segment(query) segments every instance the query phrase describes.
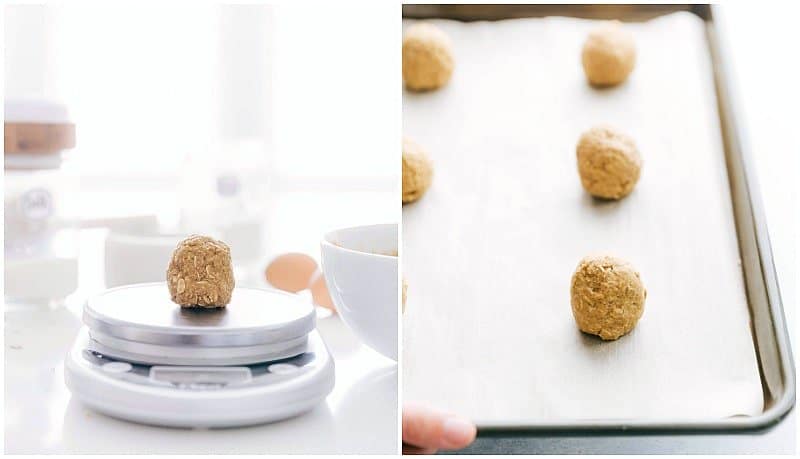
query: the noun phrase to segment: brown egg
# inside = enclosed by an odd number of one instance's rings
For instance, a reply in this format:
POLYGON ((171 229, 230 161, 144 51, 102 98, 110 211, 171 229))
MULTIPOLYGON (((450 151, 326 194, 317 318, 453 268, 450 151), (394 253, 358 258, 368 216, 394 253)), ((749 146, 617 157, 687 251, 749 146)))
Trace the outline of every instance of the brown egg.
POLYGON ((407 293, 408 285, 405 278, 403 276, 402 283, 402 311, 404 314, 406 305, 407 293))
POLYGON ((309 284, 310 279, 317 268, 317 263, 313 258, 305 254, 299 253, 287 253, 279 256, 272 260, 265 270, 266 281, 276 288, 289 292, 296 293, 306 288, 309 284))
POLYGON ((333 311, 336 310, 328 291, 324 276, 321 270, 317 270, 312 277, 309 287, 311 291, 313 300, 315 304, 329 309, 333 311))

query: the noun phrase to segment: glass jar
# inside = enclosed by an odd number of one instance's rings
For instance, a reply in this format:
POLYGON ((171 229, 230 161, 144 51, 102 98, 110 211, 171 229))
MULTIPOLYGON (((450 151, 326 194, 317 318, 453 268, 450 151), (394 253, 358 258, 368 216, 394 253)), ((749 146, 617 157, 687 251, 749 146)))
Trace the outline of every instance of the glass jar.
POLYGON ((66 201, 75 195, 75 187, 60 168, 64 158, 61 151, 74 145, 74 127, 67 123, 37 123, 26 120, 11 120, 6 106, 4 173, 4 264, 5 298, 7 308, 10 303, 57 304, 77 289, 78 281, 78 234, 75 222, 65 214, 66 201), (57 126, 57 132, 47 130, 57 126))

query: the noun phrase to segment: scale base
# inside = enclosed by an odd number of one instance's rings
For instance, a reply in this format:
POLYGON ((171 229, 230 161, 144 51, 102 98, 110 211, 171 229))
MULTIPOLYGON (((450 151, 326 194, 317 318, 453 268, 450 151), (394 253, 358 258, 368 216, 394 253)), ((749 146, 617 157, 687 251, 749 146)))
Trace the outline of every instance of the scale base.
POLYGON ((159 365, 147 365, 131 362, 101 354, 94 350, 86 326, 79 334, 65 361, 65 379, 68 388, 80 401, 99 412, 117 418, 150 425, 191 428, 218 428, 242 426, 272 422, 299 415, 321 404, 334 387, 335 374, 333 360, 318 331, 309 332, 307 347, 303 353, 289 358, 249 365, 204 367, 159 365))

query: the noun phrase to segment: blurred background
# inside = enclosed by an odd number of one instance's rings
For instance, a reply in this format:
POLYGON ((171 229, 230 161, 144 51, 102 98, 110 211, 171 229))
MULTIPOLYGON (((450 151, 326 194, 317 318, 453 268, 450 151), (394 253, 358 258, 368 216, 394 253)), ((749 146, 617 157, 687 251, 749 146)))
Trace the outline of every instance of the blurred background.
MULTIPOLYGON (((239 282, 262 283, 265 264, 279 252, 305 252, 318 259, 318 243, 324 231, 345 226, 398 220, 395 194, 399 181, 395 155, 385 151, 385 135, 395 135, 393 128, 341 130, 342 122, 332 122, 350 103, 345 95, 351 90, 371 90, 325 74, 347 68, 348 60, 358 56, 332 56, 321 61, 309 36, 326 33, 326 14, 310 15, 298 8, 262 5, 164 4, 157 7, 117 2, 44 5, 13 5, 5 8, 6 234, 6 264, 15 272, 6 271, 7 293, 44 295, 32 280, 31 269, 62 279, 52 293, 57 296, 72 288, 73 269, 85 294, 109 285, 161 279, 164 251, 186 233, 199 232, 219 237, 231 245, 239 282), (19 126, 22 137, 31 124, 74 125, 74 141, 45 148, 9 149, 9 123, 19 126), (45 265, 30 265, 44 256, 45 265)), ((357 45, 358 35, 343 32, 336 39, 357 45)))

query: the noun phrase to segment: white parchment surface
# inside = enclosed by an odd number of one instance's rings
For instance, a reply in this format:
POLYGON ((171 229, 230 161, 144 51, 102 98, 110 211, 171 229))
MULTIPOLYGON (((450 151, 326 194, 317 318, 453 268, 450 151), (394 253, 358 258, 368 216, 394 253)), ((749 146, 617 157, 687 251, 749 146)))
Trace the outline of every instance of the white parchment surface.
POLYGON ((743 283, 707 45, 702 21, 688 13, 678 13, 630 26, 637 42, 638 60, 631 78, 620 87, 600 91, 587 85, 580 63, 581 44, 594 21, 566 18, 543 18, 471 23, 435 21, 453 39, 456 67, 450 84, 437 92, 403 94, 403 133, 427 149, 436 165, 433 185, 423 200, 403 207, 403 270, 409 286, 404 323, 404 401, 419 401, 475 419, 479 424, 600 419, 717 419, 737 415, 753 415, 763 411, 763 399, 743 283), (579 333, 570 311, 570 278, 581 256, 605 251, 631 261, 639 270, 648 293, 643 317, 633 332, 612 343, 579 333), (581 131, 605 122, 634 137, 644 162, 640 183, 629 197, 619 202, 596 202, 580 188, 574 148, 581 131))

